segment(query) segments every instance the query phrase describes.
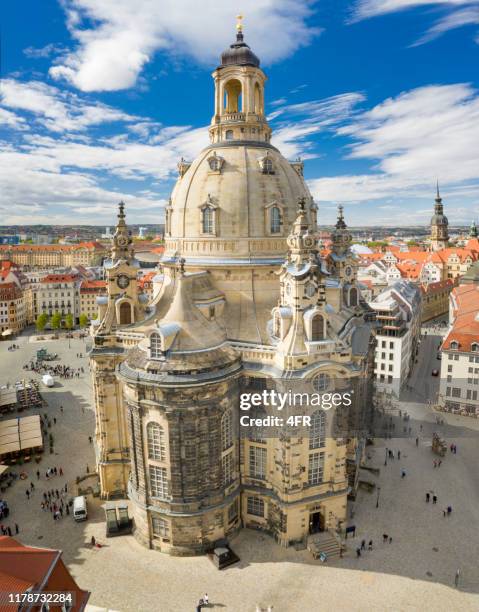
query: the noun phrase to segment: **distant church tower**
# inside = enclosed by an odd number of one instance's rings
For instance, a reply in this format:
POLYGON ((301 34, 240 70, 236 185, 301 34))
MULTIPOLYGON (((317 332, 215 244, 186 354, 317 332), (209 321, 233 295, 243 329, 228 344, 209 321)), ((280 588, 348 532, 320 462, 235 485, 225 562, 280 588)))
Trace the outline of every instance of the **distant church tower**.
POLYGON ((448 230, 448 219, 444 214, 444 210, 439 191, 439 186, 437 183, 437 195, 435 200, 434 213, 431 219, 431 236, 430 243, 432 251, 437 251, 447 247, 449 239, 448 230))
POLYGON ((474 220, 471 223, 470 227, 469 236, 471 238, 477 238, 479 234, 478 231, 478 229, 474 220))

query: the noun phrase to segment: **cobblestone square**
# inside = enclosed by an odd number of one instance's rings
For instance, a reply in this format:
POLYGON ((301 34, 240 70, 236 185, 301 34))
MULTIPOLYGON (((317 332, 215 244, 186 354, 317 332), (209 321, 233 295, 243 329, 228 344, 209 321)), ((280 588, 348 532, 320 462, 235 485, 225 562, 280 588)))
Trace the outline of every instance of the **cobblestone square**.
POLYGON ((88 496, 89 521, 76 524, 70 515, 54 522, 50 512, 40 510, 43 491, 68 484, 70 493, 75 492, 75 478, 94 468, 94 449, 88 438, 95 430, 85 339, 64 339, 48 342, 32 342, 27 334, 17 340, 21 349, 7 352, 8 343, 0 343, 1 384, 31 376, 21 368, 42 345, 59 355, 62 363, 76 368, 83 366, 86 373, 79 379, 59 380, 53 389, 41 388, 48 405, 47 413, 58 421, 51 429, 55 442, 55 455, 50 455, 47 449, 39 466, 41 477, 37 480, 35 462, 13 468, 26 471, 30 479, 16 482, 4 495, 11 508, 11 514, 5 524, 13 527, 16 521, 20 527, 19 539, 27 544, 63 549, 64 559, 79 584, 92 592, 90 605, 124 612, 193 612, 200 596, 207 591, 210 601, 209 609, 237 612, 254 612, 257 606, 272 606, 275 612, 306 612, 318 610, 477 610, 479 606, 479 577, 477 559, 477 534, 479 518, 477 421, 446 414, 445 437, 458 445, 458 454, 447 453, 440 468, 434 468, 429 435, 436 428, 434 415, 425 403, 406 402, 402 406, 411 416, 412 436, 377 441, 367 448, 367 466, 380 469, 379 476, 364 469, 361 478, 377 485, 372 493, 361 490, 349 522, 357 527, 356 536, 347 540, 348 550, 343 558, 323 564, 313 560, 308 552, 281 548, 268 535, 246 530, 230 543, 242 561, 220 573, 206 557, 178 558, 144 549, 132 536, 106 539, 102 500, 88 496), (46 480, 44 474, 49 466, 62 467, 65 476, 46 480), (373 551, 364 551, 358 559, 355 551, 363 539, 373 541, 373 551), (386 446, 401 453, 401 459, 384 462, 386 446), (426 491, 437 493, 437 505, 425 501, 426 491), (36 490, 28 501, 25 492, 31 480, 36 490), (460 571, 459 589, 453 588, 456 569, 460 571), (92 548, 89 543, 93 534, 102 548, 92 548), (446 505, 452 505, 451 517, 442 516, 446 505), (392 537, 392 544, 381 542, 384 532, 392 537), (401 469, 406 469, 406 476, 401 479, 401 469))

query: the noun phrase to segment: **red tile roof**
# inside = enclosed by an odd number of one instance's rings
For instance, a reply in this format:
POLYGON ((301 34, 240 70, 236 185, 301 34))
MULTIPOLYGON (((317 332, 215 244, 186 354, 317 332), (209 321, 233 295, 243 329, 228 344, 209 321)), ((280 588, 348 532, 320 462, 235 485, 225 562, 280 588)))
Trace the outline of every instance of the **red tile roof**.
POLYGON ((458 350, 464 352, 471 352, 473 343, 479 343, 479 286, 475 285, 461 285, 454 289, 451 296, 453 306, 454 322, 451 329, 445 339, 442 348, 446 350, 450 349, 451 342, 456 341, 459 345, 458 350))
POLYGON ((72 282, 78 280, 78 275, 70 274, 50 274, 42 278, 40 282, 45 283, 51 283, 72 282))
MULTIPOLYGON (((61 559, 61 551, 25 546, 15 539, 7 536, 0 536, 0 592, 24 592, 26 588, 33 587, 42 591, 70 591, 74 593, 75 603, 72 609, 76 612, 84 609, 89 596, 88 592, 80 589, 71 576, 61 559)), ((7 606, 0 604, 0 612, 11 612, 12 606, 7 606)))

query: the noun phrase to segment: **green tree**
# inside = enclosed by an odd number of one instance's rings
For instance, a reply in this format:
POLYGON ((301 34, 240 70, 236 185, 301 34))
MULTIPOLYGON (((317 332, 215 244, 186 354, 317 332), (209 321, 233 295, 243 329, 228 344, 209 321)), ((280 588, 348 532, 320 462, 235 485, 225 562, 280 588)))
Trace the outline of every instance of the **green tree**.
POLYGON ((95 313, 91 316, 91 320, 96 320, 98 317, 98 313, 95 313))
POLYGON ((46 313, 42 313, 40 314, 39 314, 36 320, 36 329, 39 331, 43 331, 48 321, 48 316, 46 313))
POLYGON ((82 313, 79 318, 79 324, 81 328, 83 328, 87 326, 89 321, 88 317, 86 314, 82 313))
POLYGON ((50 322, 52 329, 56 330, 60 328, 62 317, 60 313, 59 312, 55 312, 51 317, 50 322))
POLYGON ((73 317, 71 313, 68 313, 65 318, 65 327, 70 330, 74 327, 74 322, 73 317))

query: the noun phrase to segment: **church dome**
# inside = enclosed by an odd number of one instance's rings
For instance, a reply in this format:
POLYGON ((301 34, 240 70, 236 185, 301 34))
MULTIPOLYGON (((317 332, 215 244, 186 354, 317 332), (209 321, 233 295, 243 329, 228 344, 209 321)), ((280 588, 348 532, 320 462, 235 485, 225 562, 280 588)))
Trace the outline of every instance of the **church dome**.
POLYGON ((312 203, 312 198, 303 178, 301 164, 288 162, 276 148, 267 143, 233 141, 229 143, 214 144, 205 149, 178 180, 172 194, 163 263, 184 256, 188 265, 192 263, 260 263, 276 265, 283 262, 286 249, 286 238, 295 219, 298 200, 305 197, 308 210, 312 203), (210 224, 205 223, 205 210, 209 212, 210 224))
POLYGON ((448 220, 446 216, 441 214, 436 214, 431 217, 431 225, 448 225, 448 220))
POLYGON ((251 50, 249 46, 244 42, 242 30, 237 32, 237 39, 235 43, 231 44, 229 48, 224 51, 221 55, 221 62, 220 67, 235 65, 236 66, 247 66, 260 67, 260 60, 251 50))

